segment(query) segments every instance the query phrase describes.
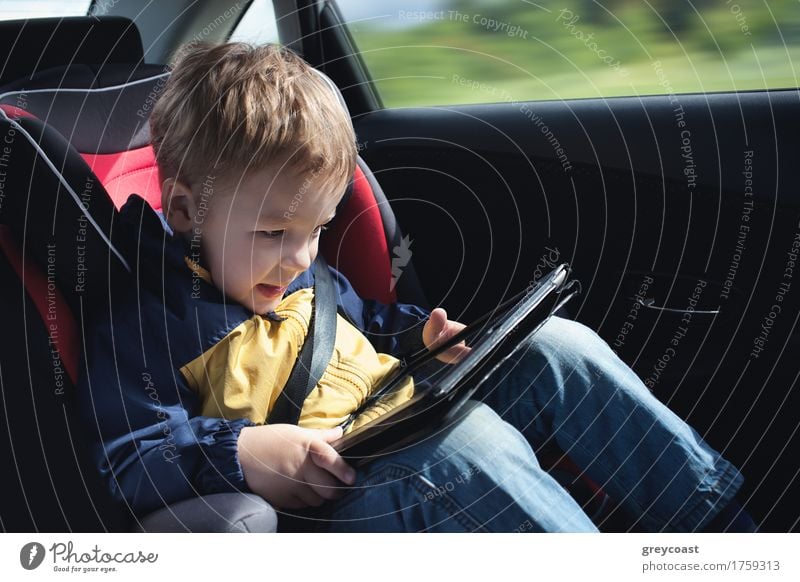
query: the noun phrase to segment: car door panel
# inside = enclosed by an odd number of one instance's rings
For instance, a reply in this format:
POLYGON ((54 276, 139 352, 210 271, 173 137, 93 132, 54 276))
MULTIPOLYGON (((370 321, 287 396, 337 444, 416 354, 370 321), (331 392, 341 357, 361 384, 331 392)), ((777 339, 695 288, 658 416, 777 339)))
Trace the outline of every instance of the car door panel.
POLYGON ((569 306, 571 315, 595 329, 657 395, 744 470, 749 479, 742 494, 771 530, 786 531, 795 527, 795 511, 781 511, 798 490, 794 474, 781 461, 798 455, 796 374, 798 299, 795 259, 800 241, 800 207, 795 185, 800 131, 797 90, 726 94, 699 94, 379 110, 356 117, 355 125, 362 154, 385 189, 411 245, 415 266, 431 303, 445 305, 451 317, 467 322, 496 305, 503 296, 523 288, 557 262, 569 261, 583 286, 583 295, 569 306))

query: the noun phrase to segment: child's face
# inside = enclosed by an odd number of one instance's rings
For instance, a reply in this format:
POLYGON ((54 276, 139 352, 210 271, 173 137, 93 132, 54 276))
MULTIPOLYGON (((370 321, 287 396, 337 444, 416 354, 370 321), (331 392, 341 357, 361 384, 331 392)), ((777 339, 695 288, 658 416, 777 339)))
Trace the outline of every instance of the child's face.
POLYGON ((289 284, 301 273, 307 270, 317 255, 319 238, 323 225, 332 219, 342 193, 323 190, 320 178, 311 174, 300 175, 277 162, 247 174, 237 185, 234 180, 211 185, 210 208, 204 214, 202 203, 204 191, 208 192, 209 181, 196 187, 194 194, 194 215, 191 235, 196 235, 200 229, 200 250, 204 265, 210 271, 214 284, 227 296, 258 314, 264 314, 276 308, 289 284))

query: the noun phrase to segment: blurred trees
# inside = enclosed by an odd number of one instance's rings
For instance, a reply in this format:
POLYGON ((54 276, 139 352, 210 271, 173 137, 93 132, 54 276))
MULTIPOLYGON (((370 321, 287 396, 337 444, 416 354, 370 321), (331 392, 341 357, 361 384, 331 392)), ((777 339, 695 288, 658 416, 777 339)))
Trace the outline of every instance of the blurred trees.
MULTIPOLYGON (((445 0, 431 1, 426 16, 412 13, 422 5, 389 0, 375 4, 374 15, 386 16, 352 23, 351 29, 387 105, 444 104, 495 101, 501 91, 517 100, 552 99, 662 93, 651 64, 658 59, 676 92, 741 90, 799 86, 793 62, 800 60, 800 4, 795 0, 445 0), (454 78, 464 78, 491 85, 491 89, 471 89, 454 82, 454 78)), ((357 0, 337 0, 346 17, 357 0)))

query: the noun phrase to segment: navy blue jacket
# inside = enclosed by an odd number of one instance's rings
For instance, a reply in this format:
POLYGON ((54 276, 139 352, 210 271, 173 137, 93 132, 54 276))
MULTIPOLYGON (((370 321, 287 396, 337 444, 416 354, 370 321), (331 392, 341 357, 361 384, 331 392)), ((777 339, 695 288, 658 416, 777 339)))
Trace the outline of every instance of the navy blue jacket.
MULTIPOLYGON (((166 232, 159 217, 142 198, 133 194, 122 209, 116 228, 127 245, 125 252, 135 266, 133 276, 124 284, 110 286, 110 309, 92 315, 85 336, 86 365, 78 385, 79 409, 89 430, 93 456, 115 499, 130 506, 138 516, 185 498, 226 491, 248 491, 238 459, 237 440, 242 427, 253 424, 245 419, 230 420, 197 416, 198 396, 188 387, 179 369, 220 341, 240 323, 254 315, 248 309, 229 300, 213 286, 193 276, 184 259, 186 248, 181 239, 166 232)), ((401 358, 425 349, 420 334, 429 312, 417 306, 362 300, 342 274, 330 268, 337 288, 337 310, 368 337, 377 350, 401 358)), ((313 267, 293 281, 286 294, 314 285, 313 267)))

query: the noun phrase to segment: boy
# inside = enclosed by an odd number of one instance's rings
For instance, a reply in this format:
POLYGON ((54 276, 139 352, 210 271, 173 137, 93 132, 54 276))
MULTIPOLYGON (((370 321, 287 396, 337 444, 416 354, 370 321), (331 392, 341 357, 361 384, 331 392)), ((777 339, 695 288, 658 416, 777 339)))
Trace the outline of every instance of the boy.
MULTIPOLYGON (((121 229, 127 229, 137 261, 137 286, 113 291, 111 314, 99 314, 86 343, 89 373, 80 383, 81 406, 96 434, 95 459, 116 497, 141 514, 186 497, 224 491, 254 491, 281 510, 299 509, 318 530, 505 531, 595 531, 595 526, 572 498, 539 466, 532 448, 555 442, 647 530, 690 530, 728 526, 741 511, 732 499, 743 477, 648 392, 638 379, 593 332, 575 322, 553 318, 475 398, 483 400, 453 427, 355 472, 330 446, 343 432, 337 427, 402 356, 434 345, 463 328, 439 308, 429 314, 416 306, 361 301, 344 277, 332 269, 339 307, 335 352, 319 383, 305 401, 298 425, 263 424, 287 379, 308 330, 318 238, 334 214, 356 162, 355 136, 348 116, 324 81, 293 53, 274 46, 197 45, 182 54, 152 113, 151 132, 162 182, 163 218, 152 211, 140 197, 132 196, 121 212, 121 229)), ((442 359, 455 361, 469 349, 463 345, 452 347, 442 359)))

